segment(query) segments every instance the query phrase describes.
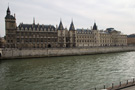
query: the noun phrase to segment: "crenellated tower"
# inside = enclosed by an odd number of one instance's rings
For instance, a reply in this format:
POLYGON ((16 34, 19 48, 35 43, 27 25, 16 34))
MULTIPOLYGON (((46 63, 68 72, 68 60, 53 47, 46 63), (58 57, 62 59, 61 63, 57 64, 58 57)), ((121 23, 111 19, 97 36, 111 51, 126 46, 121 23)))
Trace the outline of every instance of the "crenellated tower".
POLYGON ((16 26, 17 28, 16 24, 16 20, 15 15, 13 15, 15 16, 11 15, 11 12, 8 6, 6 13, 5 22, 5 28, 6 42, 6 47, 9 48, 15 48, 16 47, 15 42, 16 44, 16 26))

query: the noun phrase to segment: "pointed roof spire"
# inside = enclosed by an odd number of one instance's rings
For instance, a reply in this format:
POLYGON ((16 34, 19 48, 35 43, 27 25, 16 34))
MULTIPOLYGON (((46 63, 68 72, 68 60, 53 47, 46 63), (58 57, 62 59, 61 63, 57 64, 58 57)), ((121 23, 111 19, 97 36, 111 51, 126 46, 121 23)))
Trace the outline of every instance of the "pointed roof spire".
POLYGON ((58 29, 59 30, 64 30, 63 25, 61 20, 60 18, 60 23, 58 29))
POLYGON ((73 20, 72 18, 72 22, 71 22, 69 30, 75 30, 74 23, 73 25, 73 20))
POLYGON ((7 11, 10 11, 9 6, 8 7, 7 11))
POLYGON ((11 15, 10 14, 9 4, 7 10, 7 15, 11 15))
POLYGON ((6 16, 5 19, 14 19, 15 21, 15 17, 13 15, 12 16, 10 11, 9 4, 6 12, 6 16))
POLYGON ((93 30, 97 30, 97 26, 95 22, 94 21, 93 30))

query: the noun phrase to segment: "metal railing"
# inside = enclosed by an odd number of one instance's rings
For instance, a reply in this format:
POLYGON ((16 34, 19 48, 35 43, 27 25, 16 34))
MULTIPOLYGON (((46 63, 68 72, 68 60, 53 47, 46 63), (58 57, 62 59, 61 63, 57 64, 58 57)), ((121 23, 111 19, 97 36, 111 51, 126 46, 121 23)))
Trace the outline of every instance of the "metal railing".
POLYGON ((135 79, 134 78, 131 80, 126 80, 125 82, 121 82, 120 80, 119 85, 115 85, 113 82, 110 86, 110 87, 107 88, 104 84, 102 88, 94 88, 89 90, 119 90, 130 87, 135 86, 135 79))
POLYGON ((114 86, 113 82, 112 84, 112 87, 106 89, 109 90, 119 90, 130 87, 135 85, 135 79, 134 78, 131 80, 126 80, 126 81, 122 83, 123 82, 119 82, 119 85, 114 86))

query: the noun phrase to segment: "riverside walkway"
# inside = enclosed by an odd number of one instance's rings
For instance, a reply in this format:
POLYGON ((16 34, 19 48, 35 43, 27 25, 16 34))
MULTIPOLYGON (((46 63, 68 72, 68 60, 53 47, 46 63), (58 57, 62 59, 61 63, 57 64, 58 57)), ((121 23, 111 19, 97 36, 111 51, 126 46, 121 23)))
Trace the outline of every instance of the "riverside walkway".
POLYGON ((126 82, 119 82, 119 85, 114 85, 114 83, 112 83, 112 86, 108 88, 107 89, 105 85, 104 84, 103 88, 98 89, 96 88, 92 90, 135 90, 135 79, 133 79, 129 81, 128 79, 126 82))
POLYGON ((135 86, 131 86, 133 87, 124 88, 126 89, 120 89, 123 90, 135 90, 135 86))
POLYGON ((107 88, 106 90, 135 90, 135 80, 133 78, 133 80, 129 82, 127 79, 126 83, 123 83, 123 85, 120 81, 119 85, 115 86, 114 85, 112 82, 112 87, 107 88))

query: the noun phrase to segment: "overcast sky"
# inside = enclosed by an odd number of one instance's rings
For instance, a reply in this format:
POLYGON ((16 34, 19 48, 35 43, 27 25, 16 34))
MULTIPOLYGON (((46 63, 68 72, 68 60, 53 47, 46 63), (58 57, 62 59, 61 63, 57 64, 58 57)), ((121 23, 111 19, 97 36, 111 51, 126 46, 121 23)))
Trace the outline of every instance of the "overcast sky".
POLYGON ((135 33, 135 0, 0 0, 0 36, 4 36, 5 34, 5 17, 7 8, 9 3, 10 10, 12 15, 15 13, 16 15, 16 21, 18 26, 21 22, 22 22, 26 24, 32 24, 33 22, 33 17, 35 17, 35 21, 40 24, 55 25, 53 26, 59 25, 60 19, 61 17, 64 27, 70 28, 69 27, 72 20, 73 19, 75 27, 76 28, 91 28, 91 26, 93 26, 94 21, 97 23, 98 27, 98 29, 104 29, 111 27, 115 28, 115 29, 120 31, 125 34, 130 34, 135 33))

